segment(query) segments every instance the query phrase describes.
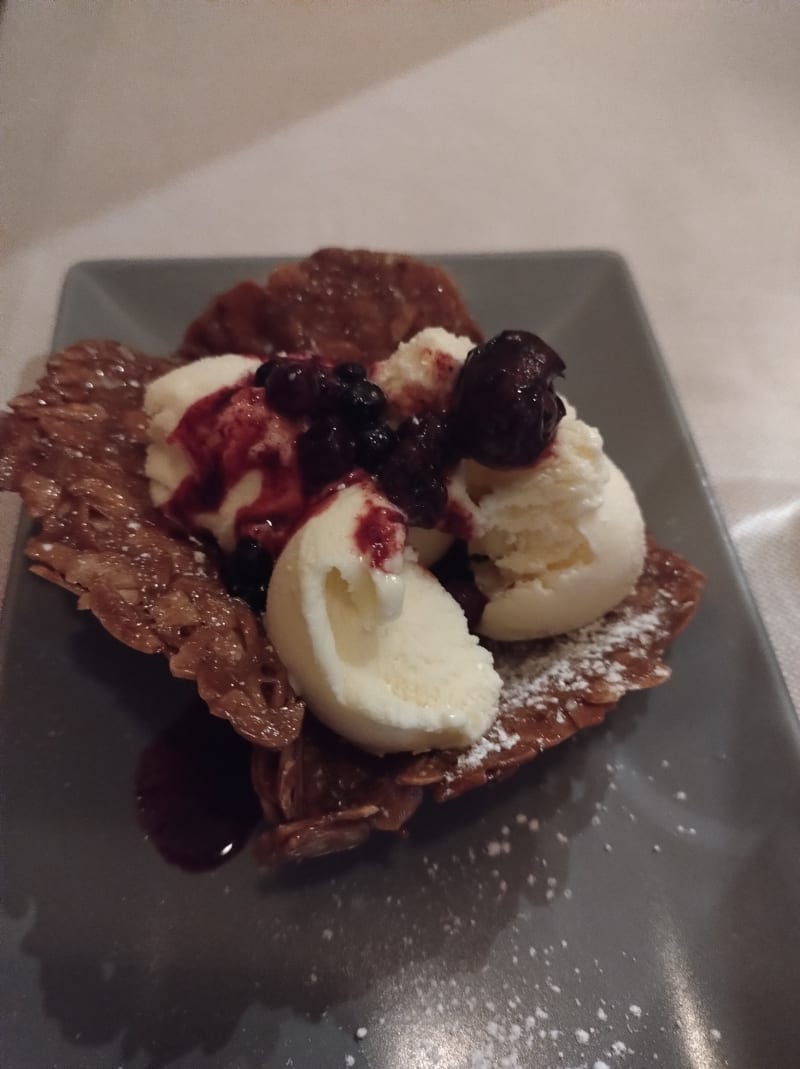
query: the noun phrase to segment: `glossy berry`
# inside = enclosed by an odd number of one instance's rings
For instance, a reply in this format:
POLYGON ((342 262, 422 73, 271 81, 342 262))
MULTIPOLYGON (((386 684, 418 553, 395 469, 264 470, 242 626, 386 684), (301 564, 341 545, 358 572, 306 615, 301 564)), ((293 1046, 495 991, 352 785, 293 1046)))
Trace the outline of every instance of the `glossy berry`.
POLYGON ((345 475, 353 466, 355 458, 355 444, 351 432, 338 420, 331 418, 325 418, 316 422, 297 438, 297 454, 301 475, 307 492, 312 493, 345 475))
POLYGON ((443 470, 452 466, 456 458, 451 455, 447 425, 443 416, 430 412, 426 412, 403 421, 397 429, 398 443, 402 448, 407 458, 421 467, 430 465, 443 470))
POLYGON ((257 613, 263 612, 266 604, 266 593, 273 566, 273 561, 268 551, 252 538, 241 538, 233 552, 222 560, 221 575, 226 588, 231 595, 242 599, 257 613))
POLYGON ((476 585, 465 542, 459 540, 453 543, 448 551, 432 568, 433 573, 447 592, 455 599, 465 616, 469 630, 475 634, 488 599, 476 585))
POLYGON ((442 475, 432 470, 426 472, 409 470, 400 462, 394 463, 396 452, 381 471, 379 485, 388 498, 404 512, 410 525, 426 528, 434 528, 447 504, 447 487, 442 475))
POLYGON ((314 415, 331 415, 339 410, 342 398, 346 390, 346 386, 332 375, 328 374, 320 369, 320 373, 318 381, 318 396, 314 415))
POLYGON ((391 427, 386 424, 376 424, 360 430, 356 437, 356 462, 367 471, 373 473, 378 472, 390 455, 397 444, 397 436, 391 427))
POLYGON ((558 424, 567 411, 561 398, 552 390, 544 395, 543 400, 542 423, 542 433, 548 444, 556 434, 558 424))
POLYGON ((559 355, 537 336, 526 331, 504 331, 469 353, 456 384, 450 414, 452 439, 461 456, 472 458, 491 468, 512 468, 531 464, 550 443, 565 409, 552 386, 552 377, 563 374, 565 367, 559 355))
POLYGON ((362 380, 347 385, 340 400, 340 409, 343 417, 348 424, 353 427, 362 427, 375 423, 382 415, 386 406, 386 401, 382 390, 375 384, 366 380, 362 380))
POLYGON ((445 424, 440 417, 428 413, 405 420, 397 430, 397 444, 380 472, 379 485, 388 498, 405 512, 410 524, 430 528, 435 526, 447 503, 446 471, 448 466, 445 424))
POLYGON ((366 375, 366 371, 363 365, 353 362, 347 362, 337 365, 334 369, 334 374, 338 380, 344 383, 352 383, 365 380, 366 375))
POLYGON ((268 375, 265 386, 265 395, 269 404, 274 410, 282 415, 294 418, 313 415, 318 409, 323 388, 321 383, 325 375, 321 368, 311 362, 303 362, 287 359, 278 363, 268 375))
POLYGON ((257 369, 254 376, 254 386, 259 387, 263 387, 274 369, 278 366, 278 362, 274 360, 268 360, 261 364, 257 369))

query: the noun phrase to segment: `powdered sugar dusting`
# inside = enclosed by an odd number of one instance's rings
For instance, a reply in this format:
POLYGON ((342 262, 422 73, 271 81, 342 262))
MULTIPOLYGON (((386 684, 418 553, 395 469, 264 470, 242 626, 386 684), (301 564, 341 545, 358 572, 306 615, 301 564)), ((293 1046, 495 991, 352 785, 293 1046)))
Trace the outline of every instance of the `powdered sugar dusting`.
POLYGON ((498 718, 486 734, 460 756, 457 767, 461 770, 480 767, 490 754, 511 749, 520 741, 520 736, 505 729, 502 723, 498 718))
POLYGON ((583 702, 614 703, 628 690, 662 681, 669 676, 669 669, 662 664, 652 665, 652 647, 666 641, 669 634, 668 595, 660 592, 651 608, 646 610, 631 605, 556 640, 492 645, 496 668, 504 682, 499 701, 500 715, 486 734, 460 755, 454 771, 456 775, 481 767, 488 758, 515 749, 522 737, 504 721, 503 713, 524 714, 535 719, 551 716, 556 723, 564 723, 570 713, 583 702), (646 682, 642 682, 639 660, 647 663, 646 682))
POLYGON ((498 669, 504 678, 504 685, 500 700, 500 708, 523 706, 547 714, 559 702, 552 692, 567 691, 578 696, 582 694, 590 695, 599 680, 616 699, 628 689, 625 668, 614 655, 641 652, 666 635, 666 618, 658 603, 655 608, 645 611, 629 608, 614 616, 606 617, 559 639, 543 650, 539 644, 516 644, 528 648, 520 655, 514 648, 499 657, 498 669))

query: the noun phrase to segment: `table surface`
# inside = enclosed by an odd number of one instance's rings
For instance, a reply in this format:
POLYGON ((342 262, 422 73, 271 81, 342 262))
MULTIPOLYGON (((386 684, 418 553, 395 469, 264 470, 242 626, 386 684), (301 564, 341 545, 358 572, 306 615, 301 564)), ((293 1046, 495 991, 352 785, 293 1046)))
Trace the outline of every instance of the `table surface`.
MULTIPOLYGON (((31 384, 42 367, 64 272, 73 261, 99 257, 304 253, 326 243, 429 252, 606 247, 623 253, 632 270, 795 701, 800 705, 800 671, 796 635, 800 629, 800 420, 800 362, 795 358, 800 330, 800 64, 800 5, 793 0, 614 0, 393 0, 308 0, 165 5, 9 0, 0 15, 0 97, 4 164, 0 192, 5 226, 0 245, 0 403, 31 384)), ((18 509, 14 497, 0 494, 0 583, 5 577, 18 509)))

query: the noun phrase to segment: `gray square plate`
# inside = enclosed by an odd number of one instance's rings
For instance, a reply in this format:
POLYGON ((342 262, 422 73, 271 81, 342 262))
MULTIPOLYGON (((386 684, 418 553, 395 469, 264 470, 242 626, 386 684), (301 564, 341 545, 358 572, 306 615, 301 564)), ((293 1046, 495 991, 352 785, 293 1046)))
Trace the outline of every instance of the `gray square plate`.
MULTIPOLYGON (((610 453, 630 476, 655 536, 706 571, 709 586, 698 617, 670 654, 674 679, 655 692, 627 698, 605 725, 546 755, 504 785, 417 814, 409 841, 375 840, 358 853, 260 876, 246 851, 214 873, 193 876, 166 864, 142 835, 135 816, 133 780, 138 754, 189 702, 192 688, 171 678, 164 661, 136 654, 115 642, 63 592, 27 575, 19 546, 2 628, 2 911, 0 1061, 8 1067, 310 1067, 370 1066, 374 1069, 649 1065, 789 1069, 800 1064, 800 948, 796 937, 800 904, 800 730, 720 522, 627 270, 613 254, 580 252, 436 258, 450 269, 488 333, 508 325, 536 329, 568 362, 567 394, 585 418, 601 427, 610 453)), ((175 347, 183 327, 214 293, 245 277, 264 277, 276 260, 93 262, 71 269, 54 337, 57 348, 86 336, 108 336, 157 353, 175 347)))

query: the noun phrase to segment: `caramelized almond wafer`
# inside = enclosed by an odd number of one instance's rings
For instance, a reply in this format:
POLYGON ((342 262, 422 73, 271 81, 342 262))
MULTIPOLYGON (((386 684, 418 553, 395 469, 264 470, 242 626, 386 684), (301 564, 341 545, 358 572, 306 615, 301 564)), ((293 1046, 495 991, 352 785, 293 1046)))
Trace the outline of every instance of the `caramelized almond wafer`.
POLYGON ((244 603, 229 596, 222 586, 213 554, 168 527, 151 504, 144 468, 147 423, 141 408, 144 385, 173 366, 168 361, 150 358, 114 342, 86 342, 57 353, 48 363, 47 373, 33 391, 16 399, 0 420, 0 489, 18 491, 38 526, 26 549, 35 573, 77 594, 80 608, 89 609, 115 638, 139 651, 166 655, 175 676, 196 680, 199 693, 214 714, 228 719, 240 734, 259 746, 282 748, 298 736, 305 707, 291 689, 284 669, 264 635, 261 625, 244 603))
POLYGON ((284 265, 273 272, 264 288, 252 281, 243 282, 217 297, 187 329, 178 355, 188 359, 229 352, 259 354, 282 351, 320 351, 336 362, 357 361, 368 363, 389 357, 400 343, 428 326, 440 326, 458 335, 466 335, 477 342, 483 339, 479 328, 470 316, 454 284, 445 271, 408 256, 327 247, 300 262, 284 265))
POLYGON ((252 778, 268 824, 277 810, 281 817, 256 840, 256 856, 261 864, 270 865, 350 849, 361 844, 372 829, 399 832, 422 801, 422 788, 398 782, 395 774, 403 764, 403 757, 380 758, 357 749, 325 728, 309 716, 298 739, 278 755, 262 749, 253 749, 252 778))

